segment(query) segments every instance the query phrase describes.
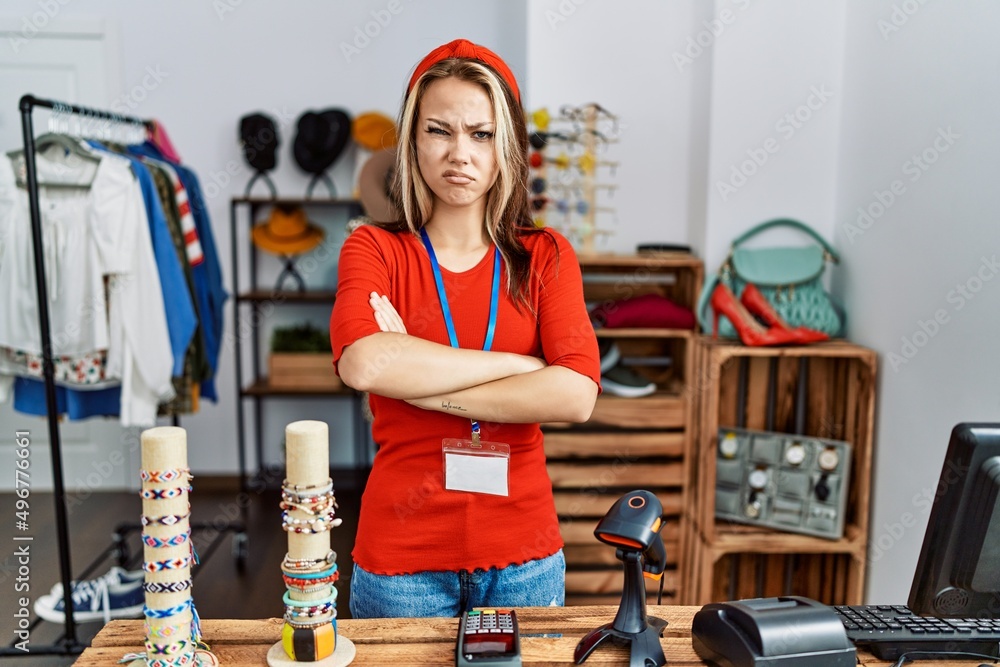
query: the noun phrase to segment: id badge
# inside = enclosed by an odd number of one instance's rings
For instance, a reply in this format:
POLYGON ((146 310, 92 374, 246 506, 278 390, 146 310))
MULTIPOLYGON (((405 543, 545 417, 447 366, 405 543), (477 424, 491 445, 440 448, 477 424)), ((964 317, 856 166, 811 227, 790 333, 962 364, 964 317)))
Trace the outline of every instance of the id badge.
POLYGON ((445 489, 450 490, 504 496, 508 495, 508 484, 510 453, 510 446, 504 443, 452 438, 444 438, 442 443, 445 489))

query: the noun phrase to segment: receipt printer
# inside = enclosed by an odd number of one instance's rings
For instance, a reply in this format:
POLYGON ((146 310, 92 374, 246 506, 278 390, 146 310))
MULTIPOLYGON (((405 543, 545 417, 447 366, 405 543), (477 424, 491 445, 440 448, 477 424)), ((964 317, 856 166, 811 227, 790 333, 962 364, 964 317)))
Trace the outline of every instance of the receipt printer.
POLYGON ((693 648, 702 659, 723 667, 856 667, 856 648, 848 639, 842 623, 832 608, 807 598, 796 595, 707 604, 695 614, 692 626, 693 648))

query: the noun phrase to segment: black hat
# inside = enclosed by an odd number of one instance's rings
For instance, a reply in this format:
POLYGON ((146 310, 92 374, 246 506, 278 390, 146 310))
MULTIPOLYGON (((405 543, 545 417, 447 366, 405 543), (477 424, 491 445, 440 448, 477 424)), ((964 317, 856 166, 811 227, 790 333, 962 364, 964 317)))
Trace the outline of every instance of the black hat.
POLYGON ((297 132, 293 145, 293 155, 296 162, 306 173, 321 174, 334 164, 343 151, 351 134, 351 118, 341 109, 328 109, 320 112, 306 111, 297 120, 297 132))
POLYGON ((240 118, 239 134, 245 157, 250 166, 261 172, 265 172, 275 168, 277 148, 280 142, 276 124, 272 118, 260 113, 253 113, 240 118))

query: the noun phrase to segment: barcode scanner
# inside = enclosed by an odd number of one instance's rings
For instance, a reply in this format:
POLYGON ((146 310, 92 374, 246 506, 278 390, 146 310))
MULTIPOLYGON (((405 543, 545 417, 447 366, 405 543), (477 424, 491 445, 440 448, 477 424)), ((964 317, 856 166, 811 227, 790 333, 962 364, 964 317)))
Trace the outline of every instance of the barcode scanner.
POLYGON ((666 564, 666 552, 660 532, 663 525, 662 504, 652 492, 637 489, 628 493, 615 502, 595 529, 597 539, 616 548, 616 557, 623 562, 624 582, 621 601, 614 621, 589 632, 576 646, 574 657, 576 664, 581 664, 604 641, 610 639, 613 644, 630 646, 630 665, 634 667, 659 667, 667 663, 659 640, 667 624, 665 620, 647 616, 644 576, 661 581, 666 564))
POLYGON ((660 533, 663 523, 663 508, 658 498, 649 491, 639 490, 627 494, 615 502, 595 530, 595 535, 600 541, 616 547, 641 551, 643 556, 643 570, 646 576, 658 580, 662 577, 666 564, 666 552, 660 533))

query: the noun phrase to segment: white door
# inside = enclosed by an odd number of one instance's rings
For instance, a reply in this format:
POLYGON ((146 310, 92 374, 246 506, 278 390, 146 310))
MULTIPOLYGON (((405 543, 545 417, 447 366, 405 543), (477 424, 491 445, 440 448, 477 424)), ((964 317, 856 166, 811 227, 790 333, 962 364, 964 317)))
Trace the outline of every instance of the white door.
MULTIPOLYGON (((100 22, 48 22, 40 10, 36 15, 7 20, 0 18, 0 149, 3 153, 22 147, 22 131, 18 101, 27 92, 37 97, 105 109, 113 101, 111 91, 121 89, 118 64, 115 60, 114 38, 100 22)), ((122 429, 116 419, 92 419, 80 422, 63 421, 60 427, 64 483, 70 492, 69 505, 97 489, 118 489, 136 487, 138 436, 134 429, 122 429)), ((0 405, 0 491, 14 488, 15 432, 29 432, 30 482, 32 491, 50 490, 52 486, 51 462, 47 421, 44 417, 34 417, 15 412, 10 402, 0 405)), ((32 114, 36 136, 49 130, 47 109, 38 109, 32 114)))

